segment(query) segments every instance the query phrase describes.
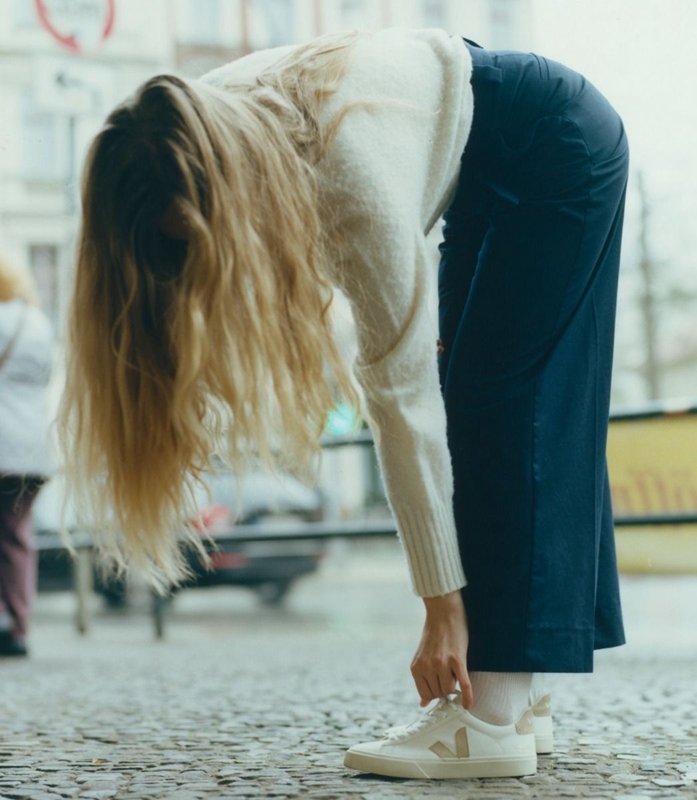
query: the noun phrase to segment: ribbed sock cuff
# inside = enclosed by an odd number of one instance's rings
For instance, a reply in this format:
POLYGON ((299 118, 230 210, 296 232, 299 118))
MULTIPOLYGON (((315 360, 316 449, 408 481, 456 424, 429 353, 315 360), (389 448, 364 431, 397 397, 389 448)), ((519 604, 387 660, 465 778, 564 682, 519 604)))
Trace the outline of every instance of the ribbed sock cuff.
POLYGON ((489 723, 502 725, 516 722, 529 705, 529 697, 533 673, 525 672, 479 672, 473 671, 468 674, 473 685, 474 703, 470 710, 473 715, 489 723))

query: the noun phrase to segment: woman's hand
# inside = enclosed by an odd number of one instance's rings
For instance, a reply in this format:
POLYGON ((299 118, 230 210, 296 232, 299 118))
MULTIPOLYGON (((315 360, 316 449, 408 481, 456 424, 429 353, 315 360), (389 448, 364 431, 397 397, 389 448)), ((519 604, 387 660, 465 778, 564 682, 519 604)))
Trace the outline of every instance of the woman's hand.
POLYGON ((412 675, 421 698, 420 707, 425 706, 435 698, 442 697, 454 692, 458 682, 462 695, 462 703, 467 710, 473 705, 473 693, 466 666, 466 660, 468 645, 468 628, 466 614, 460 591, 456 591, 437 597, 423 598, 426 609, 426 618, 420 643, 410 667, 412 675))

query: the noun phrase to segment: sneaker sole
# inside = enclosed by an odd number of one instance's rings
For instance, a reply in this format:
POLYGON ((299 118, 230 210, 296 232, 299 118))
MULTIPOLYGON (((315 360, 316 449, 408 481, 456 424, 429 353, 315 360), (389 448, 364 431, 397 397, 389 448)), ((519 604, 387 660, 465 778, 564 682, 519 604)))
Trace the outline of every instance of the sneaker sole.
POLYGON ((452 779, 498 777, 518 777, 536 774, 537 769, 536 755, 514 757, 504 756, 483 758, 451 759, 442 762, 411 760, 354 752, 350 750, 345 754, 344 766, 357 770, 390 777, 425 779, 452 779))

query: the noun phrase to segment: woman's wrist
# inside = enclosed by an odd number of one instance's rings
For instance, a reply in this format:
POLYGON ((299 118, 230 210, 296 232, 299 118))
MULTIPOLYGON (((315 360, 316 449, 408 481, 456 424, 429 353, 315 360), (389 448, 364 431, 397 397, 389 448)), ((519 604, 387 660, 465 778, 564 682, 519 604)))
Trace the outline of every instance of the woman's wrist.
POLYGON ((427 617, 431 617, 436 618, 442 616, 449 616, 455 611, 459 611, 464 607, 460 590, 459 589, 444 595, 432 597, 422 597, 426 609, 427 617))

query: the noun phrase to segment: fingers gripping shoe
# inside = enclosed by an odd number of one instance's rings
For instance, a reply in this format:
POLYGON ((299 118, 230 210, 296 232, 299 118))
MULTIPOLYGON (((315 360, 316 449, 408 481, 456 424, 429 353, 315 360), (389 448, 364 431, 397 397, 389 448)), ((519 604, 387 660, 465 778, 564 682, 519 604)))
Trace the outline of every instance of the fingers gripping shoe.
POLYGON ((537 765, 532 708, 526 709, 517 722, 509 725, 494 725, 479 719, 463 708, 460 692, 440 698, 431 709, 427 710, 413 723, 388 729, 379 740, 353 745, 345 754, 344 765, 349 768, 386 776, 422 779, 450 779, 496 777, 513 777, 536 774, 537 765))
POLYGON ((533 703, 531 698, 531 709, 533 716, 532 722, 534 731, 537 754, 548 754, 553 752, 553 725, 551 711, 551 694, 545 694, 533 703))

